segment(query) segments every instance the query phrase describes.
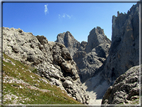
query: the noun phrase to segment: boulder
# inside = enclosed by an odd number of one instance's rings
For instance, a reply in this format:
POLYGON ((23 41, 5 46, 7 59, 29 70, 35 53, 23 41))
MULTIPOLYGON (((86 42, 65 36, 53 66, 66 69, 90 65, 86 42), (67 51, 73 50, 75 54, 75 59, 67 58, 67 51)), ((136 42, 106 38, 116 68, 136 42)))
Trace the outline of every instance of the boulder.
POLYGON ((43 45, 47 44, 48 42, 49 41, 45 38, 47 37, 42 36, 38 36, 40 35, 36 36, 39 42, 43 45))
POLYGON ((66 79, 63 83, 63 85, 66 89, 68 86, 68 88, 72 86, 73 84, 71 81, 67 80, 66 79))

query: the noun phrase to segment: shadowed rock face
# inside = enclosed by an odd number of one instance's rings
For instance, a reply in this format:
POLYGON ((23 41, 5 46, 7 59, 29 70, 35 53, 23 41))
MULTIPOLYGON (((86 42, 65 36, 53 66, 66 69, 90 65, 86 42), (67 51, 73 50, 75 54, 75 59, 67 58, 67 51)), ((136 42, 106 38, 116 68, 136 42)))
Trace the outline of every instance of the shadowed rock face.
POLYGON ((89 79, 84 83, 88 88, 87 90, 96 92, 97 96, 97 98, 102 98, 106 91, 109 86, 113 84, 116 79, 117 78, 122 74, 124 73, 130 68, 134 66, 139 65, 139 19, 138 4, 133 6, 132 7, 128 12, 127 14, 118 13, 118 16, 113 16, 112 23, 112 39, 111 46, 109 50, 109 54, 106 60, 101 68, 99 68, 99 73, 97 74, 93 77, 89 79))
POLYGON ((94 76, 101 70, 98 69, 102 66, 106 59, 108 55, 111 42, 105 35, 103 29, 102 29, 99 27, 95 28, 90 31, 89 37, 88 35, 88 40, 85 51, 77 51, 73 57, 74 61, 76 62, 78 67, 79 67, 79 75, 81 79, 82 82, 84 82, 88 79, 94 76), (76 57, 78 56, 83 53, 84 53, 82 58, 78 57, 80 58, 76 57))
POLYGON ((104 33, 104 30, 99 27, 98 27, 96 28, 95 28, 91 30, 89 35, 88 38, 88 43, 86 47, 86 51, 87 53, 92 51, 92 49, 100 45, 101 44, 107 44, 105 43, 111 44, 111 42, 106 36, 104 33))
POLYGON ((114 81, 117 77, 126 72, 131 67, 139 64, 139 17, 138 4, 133 6, 132 7, 128 13, 126 14, 118 14, 118 16, 117 17, 113 16, 112 23, 113 21, 112 28, 112 43, 110 49, 109 55, 106 61, 106 63, 104 69, 104 73, 106 78, 110 78, 110 81, 114 81))
POLYGON ((93 76, 97 73, 99 68, 102 66, 108 55, 109 50, 111 42, 105 35, 103 29, 102 29, 99 27, 98 27, 91 30, 89 35, 88 38, 88 42, 83 41, 80 43, 75 39, 74 38, 71 34, 71 33, 67 31, 68 32, 64 33, 58 34, 56 42, 59 42, 64 44, 68 49, 77 65, 79 75, 82 82, 84 82, 89 78, 93 76))
MULTIPOLYGON (((18 60, 28 65, 30 65, 36 68, 37 68, 38 72, 39 75, 46 78, 53 84, 58 86, 63 90, 64 90, 69 94, 67 95, 71 96, 78 101, 79 101, 86 104, 88 103, 89 97, 86 93, 86 92, 83 88, 76 68, 76 64, 73 60, 68 50, 63 44, 56 42, 50 42, 43 36, 35 36, 31 33, 27 33, 22 31, 21 29, 7 28, 4 27, 3 30, 3 52, 9 56, 16 60, 18 60)), ((65 36, 68 35, 72 38, 70 33, 67 32, 65 36)))
POLYGON ((103 104, 119 104, 121 103, 132 104, 133 100, 137 100, 139 103, 139 89, 140 91, 139 76, 140 76, 139 73, 142 69, 141 66, 135 66, 133 67, 128 70, 123 74, 117 78, 113 85, 108 88, 103 98, 102 103, 103 104))
POLYGON ((61 33, 57 35, 57 40, 55 41, 63 44, 64 44, 68 49, 72 57, 74 54, 78 49, 79 46, 80 48, 80 43, 75 39, 69 31, 66 32, 62 33, 61 33))

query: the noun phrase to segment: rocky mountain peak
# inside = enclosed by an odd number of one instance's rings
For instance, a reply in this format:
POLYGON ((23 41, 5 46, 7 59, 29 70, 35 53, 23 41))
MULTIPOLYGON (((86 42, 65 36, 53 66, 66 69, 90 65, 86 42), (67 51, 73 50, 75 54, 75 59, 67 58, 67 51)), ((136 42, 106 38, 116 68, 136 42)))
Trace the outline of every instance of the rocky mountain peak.
POLYGON ((117 12, 117 16, 113 15, 112 18, 112 41, 117 38, 117 39, 122 37, 123 36, 126 29, 123 27, 127 26, 128 26, 130 27, 128 28, 129 27, 127 27, 127 31, 128 29, 130 30, 131 27, 132 28, 131 30, 135 29, 135 33, 136 31, 138 34, 139 30, 138 32, 139 29, 136 30, 136 28, 134 28, 134 25, 137 24, 139 19, 135 20, 134 21, 134 16, 135 18, 138 17, 139 11, 139 5, 137 4, 135 5, 134 5, 129 9, 131 10, 128 10, 127 14, 125 13, 121 13, 117 12), (116 26, 117 24, 117 28, 116 26))
POLYGON ((57 35, 57 39, 56 42, 61 42, 59 43, 65 44, 63 43, 67 40, 69 43, 70 41, 70 39, 74 39, 73 35, 68 31, 62 33, 60 33, 57 35), (64 41, 64 39, 65 39, 65 40, 64 41))
POLYGON ((101 27, 97 26, 98 27, 94 28, 90 31, 90 36, 92 34, 96 35, 101 34, 103 37, 105 35, 104 32, 103 28, 102 30, 101 27))
MULTIPOLYGON (((139 4, 137 4, 133 6, 132 7, 127 13, 128 14, 119 13, 118 11, 118 16, 112 16, 112 39, 110 48, 108 54, 108 56, 105 61, 101 67, 99 67, 99 73, 95 75, 91 78, 86 81, 85 84, 88 88, 89 86, 88 90, 92 90, 97 93, 97 98, 102 98, 108 87, 112 85, 116 79, 117 78, 122 74, 123 74, 130 68, 139 64, 139 11, 138 13, 139 4), (91 85, 94 81, 94 84, 90 86, 91 85)), ((93 53, 94 52, 94 48, 93 50, 92 48, 96 46, 96 44, 100 43, 104 40, 108 40, 106 39, 99 39, 96 37, 106 37, 101 35, 94 35, 90 33, 89 37, 88 38, 88 42, 87 46, 89 52, 92 49, 93 53)), ((101 55, 98 51, 99 54, 98 55, 104 56, 104 54, 101 55)), ((97 52, 97 48, 95 48, 96 53, 97 52)), ((105 44, 107 43, 105 42, 104 42, 105 44)), ((95 33, 95 28, 94 31, 95 33)), ((108 97, 111 98, 113 97, 108 97)))
POLYGON ((71 33, 68 31, 67 31, 64 36, 64 42, 66 47, 73 47, 75 44, 75 40, 71 33))
POLYGON ((65 37, 69 37, 67 38, 72 37, 70 38, 74 39, 73 35, 68 31, 65 33, 65 37))
POLYGON ((102 28, 97 26, 97 27, 91 30, 89 35, 88 38, 88 42, 82 41, 81 43, 76 40, 69 31, 66 32, 58 35, 56 41, 64 44, 67 48, 71 54, 72 58, 73 58, 77 65, 78 71, 81 81, 81 82, 85 82, 86 80, 92 76, 97 72, 98 72, 98 68, 103 65, 103 64, 105 60, 108 55, 109 50, 111 42, 106 36, 105 37, 104 30, 102 28))
POLYGON ((109 57, 108 55, 107 61, 105 65, 105 71, 108 77, 112 79, 112 81, 116 79, 116 78, 122 74, 131 67, 137 65, 138 65, 139 61, 139 47, 138 49, 139 41, 139 10, 138 12, 139 5, 137 4, 135 5, 133 5, 129 11, 128 10, 127 14, 120 13, 117 17, 113 16, 112 22, 112 42, 111 47, 109 53, 109 57))
POLYGON ((64 44, 68 49, 72 57, 74 54, 78 49, 80 45, 80 44, 73 36, 69 31, 66 32, 64 32, 57 35, 57 40, 54 42, 58 42, 64 44))
POLYGON ((98 28, 93 28, 90 32, 89 36, 88 37, 88 43, 86 49, 87 54, 88 52, 92 51, 93 47, 94 49, 95 47, 101 45, 99 44, 108 43, 110 44, 111 42, 106 36, 104 33, 104 30, 100 27, 96 27, 98 28))

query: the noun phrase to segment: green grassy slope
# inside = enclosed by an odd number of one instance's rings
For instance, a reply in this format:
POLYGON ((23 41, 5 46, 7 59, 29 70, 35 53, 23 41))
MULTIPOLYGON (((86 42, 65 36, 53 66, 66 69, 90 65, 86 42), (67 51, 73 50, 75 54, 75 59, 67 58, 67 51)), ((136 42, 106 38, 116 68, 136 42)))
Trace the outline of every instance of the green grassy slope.
POLYGON ((65 91, 62 90, 58 87, 49 83, 49 81, 42 77, 41 77, 33 72, 36 72, 37 70, 33 68, 23 64, 20 62, 11 58, 4 54, 3 55, 3 95, 3 104, 81 104, 72 98, 67 95, 65 91))

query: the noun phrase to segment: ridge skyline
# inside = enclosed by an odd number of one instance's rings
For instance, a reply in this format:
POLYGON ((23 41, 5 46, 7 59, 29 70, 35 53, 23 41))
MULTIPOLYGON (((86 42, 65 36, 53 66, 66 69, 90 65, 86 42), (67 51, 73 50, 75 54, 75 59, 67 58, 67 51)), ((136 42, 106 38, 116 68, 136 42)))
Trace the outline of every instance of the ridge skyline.
POLYGON ((104 31, 104 32, 107 37, 111 40, 112 30, 112 17, 113 15, 117 16, 117 10, 121 13, 127 13, 127 12, 135 3, 3 3, 3 27, 7 27, 10 28, 14 27, 16 29, 20 28, 21 29, 25 32, 32 32, 34 36, 39 35, 44 35, 47 39, 48 37, 48 41, 54 41, 57 39, 57 35, 64 32, 69 31, 74 37, 77 40, 81 43, 83 41, 87 41, 89 33, 93 28, 98 26, 105 30, 104 31), (107 12, 104 12, 104 8, 105 10, 107 12))

